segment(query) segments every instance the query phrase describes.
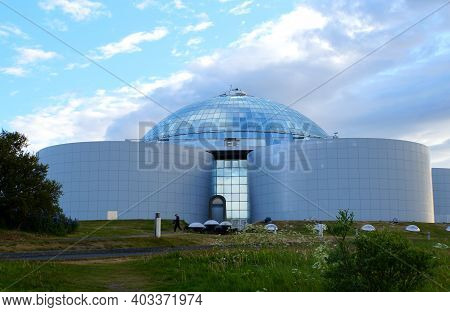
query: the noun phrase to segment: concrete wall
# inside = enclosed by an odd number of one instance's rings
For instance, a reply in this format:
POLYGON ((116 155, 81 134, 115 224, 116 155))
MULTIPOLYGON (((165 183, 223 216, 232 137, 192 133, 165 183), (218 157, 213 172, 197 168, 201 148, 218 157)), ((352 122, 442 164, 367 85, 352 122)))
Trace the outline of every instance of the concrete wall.
POLYGON ((432 173, 433 185, 435 217, 435 222, 440 223, 450 223, 450 169, 438 168, 433 168, 432 173))
POLYGON ((276 220, 300 220, 304 219, 333 220, 339 209, 349 209, 355 213, 356 219, 363 220, 380 220, 389 221, 395 218, 402 221, 434 222, 433 197, 428 147, 423 145, 404 141, 380 139, 329 139, 325 140, 312 140, 283 145, 275 145, 259 148, 249 154, 249 182, 252 217, 252 221, 263 220, 266 216, 276 220))
POLYGON ((143 219, 154 218, 154 213, 160 211, 162 218, 172 218, 176 212, 181 218, 190 221, 206 221, 208 213, 208 204, 211 192, 211 177, 212 155, 198 149, 166 143, 143 143, 124 141, 94 142, 66 144, 48 147, 39 152, 40 161, 49 165, 49 178, 57 180, 62 184, 64 193, 60 201, 61 206, 67 215, 80 220, 97 220, 106 219, 107 211, 118 211, 119 219, 143 219))

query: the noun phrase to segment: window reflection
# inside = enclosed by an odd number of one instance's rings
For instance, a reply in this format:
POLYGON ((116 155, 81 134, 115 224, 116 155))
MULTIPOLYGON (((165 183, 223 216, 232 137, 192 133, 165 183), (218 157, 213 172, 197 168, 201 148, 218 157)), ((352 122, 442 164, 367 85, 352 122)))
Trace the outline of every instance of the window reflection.
MULTIPOLYGON (((150 141, 162 139, 178 142, 198 141, 202 139, 219 139, 221 146, 224 144, 223 139, 229 137, 229 132, 234 132, 232 137, 241 141, 245 140, 248 142, 239 142, 250 146, 257 146, 278 143, 282 141, 291 140, 297 135, 302 135, 307 132, 314 136, 327 137, 326 133, 310 120, 296 111, 271 101, 249 96, 236 97, 228 96, 223 97, 219 96, 205 101, 186 106, 162 121, 145 135, 145 140, 150 141)), ((222 168, 219 162, 217 168, 222 168)))
POLYGON ((247 160, 216 160, 216 169, 213 174, 213 191, 214 195, 221 195, 225 197, 226 201, 226 211, 227 219, 247 219, 249 216, 248 210, 249 210, 248 198, 247 171, 247 160))

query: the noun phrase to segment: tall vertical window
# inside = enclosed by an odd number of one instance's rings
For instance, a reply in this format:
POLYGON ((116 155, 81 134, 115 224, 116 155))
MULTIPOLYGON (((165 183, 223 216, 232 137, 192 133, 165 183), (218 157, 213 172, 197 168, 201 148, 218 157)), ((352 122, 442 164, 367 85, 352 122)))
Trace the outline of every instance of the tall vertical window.
POLYGON ((247 176, 247 160, 216 160, 215 170, 213 172, 213 195, 221 195, 225 197, 226 201, 226 219, 249 219, 249 213, 248 191, 247 176))

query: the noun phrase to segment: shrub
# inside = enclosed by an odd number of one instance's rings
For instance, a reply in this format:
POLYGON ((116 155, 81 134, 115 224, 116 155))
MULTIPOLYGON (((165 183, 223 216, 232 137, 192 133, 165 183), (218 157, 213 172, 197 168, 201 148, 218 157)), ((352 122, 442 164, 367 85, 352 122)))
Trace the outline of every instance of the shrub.
POLYGON ((326 268, 323 274, 326 279, 329 290, 340 291, 411 291, 420 288, 427 276, 432 276, 434 263, 432 254, 414 246, 406 239, 397 234, 387 231, 364 233, 356 237, 351 243, 347 243, 347 248, 342 248, 337 245, 328 255, 326 268))
POLYGON ((78 221, 67 217, 63 214, 58 214, 54 216, 32 216, 28 218, 24 228, 25 228, 29 231, 41 233, 45 233, 62 236, 73 232, 77 229, 79 225, 78 221))

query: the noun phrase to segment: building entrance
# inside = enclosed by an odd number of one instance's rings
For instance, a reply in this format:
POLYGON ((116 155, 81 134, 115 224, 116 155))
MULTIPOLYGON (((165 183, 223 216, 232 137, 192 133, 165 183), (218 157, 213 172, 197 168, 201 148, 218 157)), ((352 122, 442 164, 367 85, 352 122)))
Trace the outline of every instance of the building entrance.
POLYGON ((215 220, 219 222, 219 223, 225 220, 226 218, 226 200, 223 196, 219 195, 216 195, 211 197, 209 207, 209 219, 215 220))

